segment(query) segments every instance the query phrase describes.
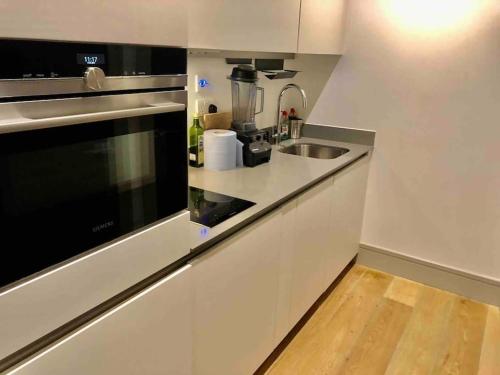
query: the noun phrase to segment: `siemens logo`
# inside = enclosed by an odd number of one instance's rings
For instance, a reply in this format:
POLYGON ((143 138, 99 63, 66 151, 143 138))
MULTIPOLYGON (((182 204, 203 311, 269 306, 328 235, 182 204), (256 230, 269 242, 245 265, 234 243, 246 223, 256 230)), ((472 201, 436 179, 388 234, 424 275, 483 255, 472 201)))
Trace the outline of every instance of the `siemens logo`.
POLYGON ((103 223, 92 228, 92 232, 95 233, 99 232, 103 230, 111 227, 115 225, 114 221, 108 221, 104 223, 103 223))

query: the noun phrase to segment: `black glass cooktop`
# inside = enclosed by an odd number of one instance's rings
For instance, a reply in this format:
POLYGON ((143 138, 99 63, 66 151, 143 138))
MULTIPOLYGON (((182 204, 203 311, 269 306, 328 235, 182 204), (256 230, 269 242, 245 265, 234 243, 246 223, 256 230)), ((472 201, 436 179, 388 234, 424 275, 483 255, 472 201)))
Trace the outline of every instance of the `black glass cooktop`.
POLYGON ((205 190, 189 186, 189 202, 190 220, 208 227, 213 227, 218 224, 241 212, 254 205, 256 203, 226 195, 205 190))

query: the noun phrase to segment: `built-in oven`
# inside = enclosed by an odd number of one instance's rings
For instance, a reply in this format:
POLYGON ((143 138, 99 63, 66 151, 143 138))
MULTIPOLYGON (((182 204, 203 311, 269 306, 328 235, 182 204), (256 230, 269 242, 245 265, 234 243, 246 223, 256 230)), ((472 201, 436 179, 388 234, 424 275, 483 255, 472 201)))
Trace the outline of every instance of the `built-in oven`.
POLYGON ((2 247, 12 244, 17 250, 8 252, 8 256, 2 258, 1 284, 5 285, 72 257, 80 253, 174 214, 187 208, 186 124, 184 92, 171 91, 155 93, 139 93, 71 99, 60 99, 0 104, 0 114, 15 108, 19 116, 6 125, 0 124, 0 222, 2 247), (43 121, 43 129, 29 130, 36 127, 43 121))
POLYGON ((0 329, 3 335, 0 351, 0 359, 92 307, 188 253, 189 246, 182 237, 179 221, 188 225, 187 201, 186 54, 186 49, 145 46, 0 40, 0 224, 0 329), (36 324, 36 314, 43 320, 36 324))

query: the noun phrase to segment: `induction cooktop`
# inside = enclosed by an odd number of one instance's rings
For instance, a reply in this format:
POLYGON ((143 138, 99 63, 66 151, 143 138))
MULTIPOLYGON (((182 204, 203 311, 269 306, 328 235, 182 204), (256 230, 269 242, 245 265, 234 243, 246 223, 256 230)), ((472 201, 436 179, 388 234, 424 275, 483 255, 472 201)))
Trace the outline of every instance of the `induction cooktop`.
POLYGON ((237 214, 256 204, 253 202, 230 196, 190 186, 189 189, 189 202, 190 220, 199 224, 201 224, 211 228, 237 214))

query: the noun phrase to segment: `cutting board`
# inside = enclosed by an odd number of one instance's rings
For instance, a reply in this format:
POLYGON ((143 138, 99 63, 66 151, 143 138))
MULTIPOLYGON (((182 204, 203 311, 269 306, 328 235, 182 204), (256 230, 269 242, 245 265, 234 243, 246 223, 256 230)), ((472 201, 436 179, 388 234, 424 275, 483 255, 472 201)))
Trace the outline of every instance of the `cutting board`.
POLYGON ((216 129, 230 129, 231 125, 232 117, 232 112, 219 112, 221 113, 205 114, 203 116, 203 125, 205 130, 216 129))

